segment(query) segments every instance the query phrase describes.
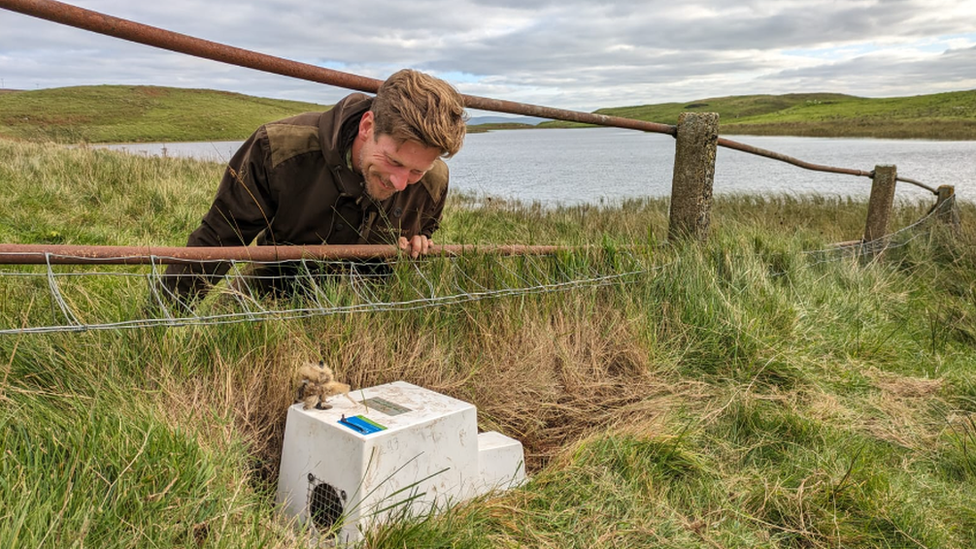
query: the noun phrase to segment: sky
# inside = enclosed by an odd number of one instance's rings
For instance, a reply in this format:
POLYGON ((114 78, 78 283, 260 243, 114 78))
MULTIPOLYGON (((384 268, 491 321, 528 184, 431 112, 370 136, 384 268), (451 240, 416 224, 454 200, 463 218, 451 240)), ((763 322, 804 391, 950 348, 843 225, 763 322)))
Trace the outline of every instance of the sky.
MULTIPOLYGON (((233 46, 381 80, 402 67, 413 68, 439 76, 467 94, 589 112, 599 108, 695 100, 730 95, 835 92, 867 97, 891 97, 976 89, 976 0, 617 0, 372 0, 368 2, 252 0, 71 0, 72 5, 233 46)), ((153 85, 226 90, 250 95, 332 104, 349 91, 187 56, 0 9, 0 87, 23 90, 97 84, 153 85)))

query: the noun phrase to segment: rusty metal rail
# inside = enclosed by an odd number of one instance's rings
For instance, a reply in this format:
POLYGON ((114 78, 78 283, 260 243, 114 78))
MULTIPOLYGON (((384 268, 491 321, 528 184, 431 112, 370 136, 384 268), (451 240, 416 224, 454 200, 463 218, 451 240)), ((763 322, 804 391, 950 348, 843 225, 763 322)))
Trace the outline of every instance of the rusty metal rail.
MULTIPOLYGON (((257 70, 375 94, 383 81, 290 60, 205 40, 81 8, 53 0, 0 0, 0 8, 99 33, 151 46, 257 70)), ((638 130, 676 136, 676 127, 672 125, 605 115, 567 110, 463 94, 466 107, 483 110, 638 130)), ((743 152, 781 161, 809 170, 868 177, 872 177, 873 172, 812 164, 785 155, 719 137, 718 145, 743 152)), ((898 177, 898 181, 907 182, 938 195, 935 189, 912 179, 898 177)))
MULTIPOLYGON (((257 70, 375 94, 383 81, 259 53, 206 40, 119 18, 52 0, 0 0, 0 7, 27 15, 151 46, 257 70)), ((470 108, 618 127, 674 135, 676 131, 674 126, 638 120, 532 105, 468 95, 464 95, 465 105, 470 108)))
MULTIPOLYGON (((319 245, 297 246, 203 247, 92 246, 72 245, 38 245, 0 244, 0 264, 109 264, 120 265, 185 264, 205 262, 230 261, 264 262, 310 260, 358 260, 394 258, 403 253, 397 247, 389 245, 319 245)), ((467 253, 481 253, 497 255, 548 255, 568 248, 556 246, 504 245, 433 245, 429 255, 457 256, 467 253)))
MULTIPOLYGON (((806 162, 787 155, 741 143, 721 137, 718 140, 718 145, 724 147, 788 163, 808 170, 867 177, 874 178, 874 171, 868 171, 828 166, 806 162)), ((915 185, 937 195, 938 191, 932 187, 915 180, 898 176, 897 180, 915 185)))
MULTIPOLYGON (((0 0, 0 8, 102 34, 168 50, 262 71, 375 94, 382 81, 221 44, 81 8, 53 0, 0 0)), ((10 245, 0 245, 0 264, 161 264, 227 260, 258 261, 361 259, 394 257, 400 253, 394 246, 381 246, 217 247, 209 248, 10 245)), ((676 126, 633 119, 547 107, 462 94, 466 107, 477 109, 637 130, 677 136, 676 126)), ((874 172, 813 164, 785 155, 720 137, 717 144, 723 147, 788 163, 809 170, 873 178, 874 172)), ((454 255, 470 251, 500 254, 549 254, 561 248, 553 246, 435 246, 432 253, 454 255)), ((911 179, 898 177, 898 181, 908 182, 938 195, 938 190, 911 179)))

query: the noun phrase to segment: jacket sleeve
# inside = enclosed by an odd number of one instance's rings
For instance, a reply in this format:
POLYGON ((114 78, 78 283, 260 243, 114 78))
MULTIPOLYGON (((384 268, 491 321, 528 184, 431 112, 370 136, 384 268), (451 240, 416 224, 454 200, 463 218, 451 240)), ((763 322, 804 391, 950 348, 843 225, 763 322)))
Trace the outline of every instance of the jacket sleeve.
POLYGON ((443 192, 437 201, 436 199, 431 208, 422 216, 420 233, 430 239, 435 231, 439 228, 440 221, 446 201, 448 192, 448 183, 445 181, 443 192))
MULTIPOLYGON (((269 181, 270 152, 266 133, 262 127, 243 144, 228 164, 212 205, 203 218, 199 227, 189 235, 187 247, 228 246, 247 246, 264 229, 269 229, 275 214, 277 201, 269 181)), ((164 276, 164 287, 170 295, 188 304, 205 296, 210 287, 218 282, 229 269, 229 263, 215 261, 180 265, 169 265, 164 276)))
POLYGON ((419 233, 430 239, 439 226, 441 216, 447 199, 449 183, 449 168, 443 160, 437 160, 433 169, 423 179, 422 183, 426 189, 431 201, 430 205, 421 211, 419 233))

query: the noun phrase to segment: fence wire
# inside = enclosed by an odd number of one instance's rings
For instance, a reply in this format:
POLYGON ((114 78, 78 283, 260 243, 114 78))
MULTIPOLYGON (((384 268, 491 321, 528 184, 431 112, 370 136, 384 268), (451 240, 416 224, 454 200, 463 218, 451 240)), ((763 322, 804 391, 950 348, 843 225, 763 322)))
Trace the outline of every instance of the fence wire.
MULTIPOLYGON (((211 296, 194 306, 181 301, 165 289, 163 267, 155 259, 147 266, 95 266, 85 267, 65 265, 21 266, 0 272, 5 281, 0 298, 0 335, 226 324, 373 312, 412 310, 461 304, 476 301, 633 284, 674 265, 674 256, 653 248, 581 249, 549 255, 519 256, 471 255, 368 263, 342 261, 256 262, 231 262, 227 278, 212 289, 211 296), (288 266, 292 292, 274 298, 256 293, 253 286, 286 281, 285 276, 257 276, 251 273, 258 266, 288 266)), ((856 243, 800 252, 807 266, 862 257, 874 257, 883 252, 903 247, 926 234, 934 219, 944 212, 933 209, 922 219, 873 243, 856 243)), ((951 200, 942 204, 942 208, 952 208, 951 200)))
POLYGON ((209 297, 193 306, 180 300, 166 289, 160 265, 104 267, 92 271, 76 270, 80 267, 49 264, 0 272, 7 281, 0 320, 4 325, 0 334, 72 332, 167 326, 209 325, 384 311, 404 311, 498 298, 565 291, 627 283, 664 265, 649 267, 636 253, 611 251, 588 255, 560 254, 537 256, 500 256, 478 255, 369 263, 341 261, 259 262, 233 262, 225 280, 213 288, 209 297), (260 295, 251 288, 276 281, 294 290, 284 295, 260 295), (289 267, 289 276, 254 276, 251 272, 256 265, 289 267), (40 293, 46 296, 43 304, 36 298, 40 293))

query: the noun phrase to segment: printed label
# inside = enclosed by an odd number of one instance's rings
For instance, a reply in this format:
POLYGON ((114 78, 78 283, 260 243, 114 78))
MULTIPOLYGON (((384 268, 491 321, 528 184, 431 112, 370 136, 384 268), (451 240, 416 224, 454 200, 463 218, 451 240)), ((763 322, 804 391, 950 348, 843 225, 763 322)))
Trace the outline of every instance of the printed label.
POLYGON ((370 409, 374 409, 388 416, 396 416, 413 410, 379 397, 375 397, 364 400, 360 403, 370 409))

